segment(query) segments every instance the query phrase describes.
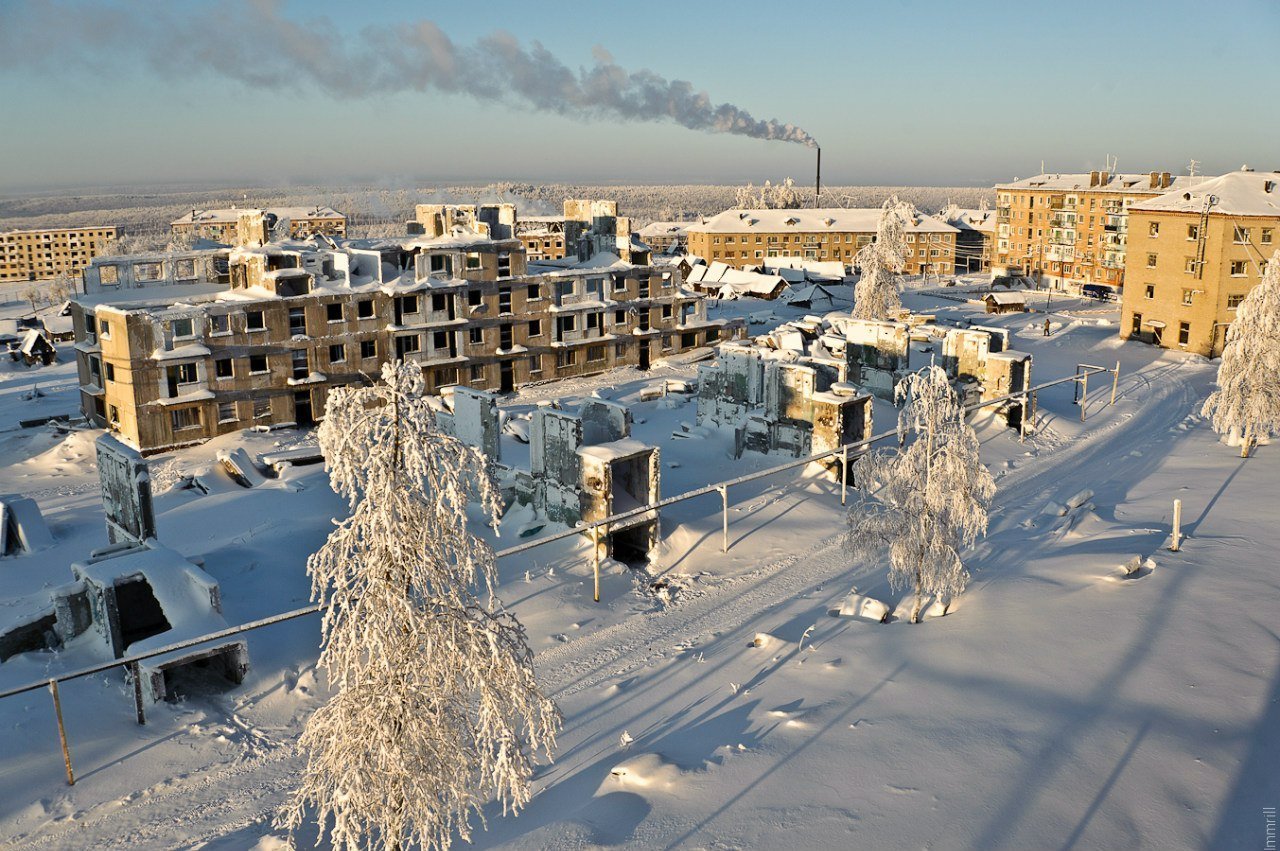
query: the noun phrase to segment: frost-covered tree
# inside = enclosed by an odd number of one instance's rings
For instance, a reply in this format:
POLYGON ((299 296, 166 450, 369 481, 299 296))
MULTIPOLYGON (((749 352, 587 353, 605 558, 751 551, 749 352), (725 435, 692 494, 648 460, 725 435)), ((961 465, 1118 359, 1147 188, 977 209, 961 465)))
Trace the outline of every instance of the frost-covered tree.
POLYGON ((875 240, 858 251, 854 260, 861 274, 855 288, 852 314, 855 318, 881 320, 892 319, 901 308, 899 292, 902 272, 905 267, 906 230, 914 215, 912 206, 899 200, 897 196, 891 196, 882 206, 875 240))
POLYGON ((767 206, 773 209, 799 209, 802 205, 802 197, 795 187, 794 180, 788 177, 780 184, 774 187, 770 196, 767 200, 767 206))
POLYGON ((1236 310, 1236 317, 1229 327, 1217 377, 1218 388, 1205 401, 1202 411, 1218 434, 1238 435, 1241 442, 1241 457, 1247 457, 1253 443, 1280 431, 1280 251, 1276 251, 1266 265, 1261 282, 1250 291, 1236 310))
POLYGON ((760 196, 757 195, 753 184, 749 182, 747 185, 738 187, 735 191, 734 198, 734 207, 738 209, 756 209, 760 208, 760 196))
POLYGON ((946 603, 964 591, 970 577, 958 553, 987 531, 987 508, 996 490, 993 478, 980 461, 978 437, 964 420, 962 404, 941 368, 931 365, 905 378, 895 390, 895 401, 905 402, 899 418, 899 432, 915 436, 902 450, 873 452, 857 460, 853 472, 862 496, 849 512, 848 546, 856 554, 874 559, 887 548, 890 562, 889 580, 895 591, 910 587, 914 593, 911 622, 919 622, 924 595, 935 595, 946 603))
POLYGON ((350 512, 308 562, 314 597, 326 604, 320 660, 334 694, 310 717, 299 743, 308 756, 299 789, 278 818, 292 831, 310 808, 335 849, 355 849, 373 845, 448 849, 455 836, 470 841, 473 814, 483 823, 482 805, 495 796, 507 811, 517 812, 529 801, 533 762, 540 750, 550 755, 560 723, 555 705, 538 691, 524 628, 494 597, 495 563, 492 549, 466 529, 466 507, 473 500, 495 524, 500 500, 481 453, 438 431, 418 367, 388 364, 374 387, 332 389, 318 437, 334 489, 349 502, 350 512))

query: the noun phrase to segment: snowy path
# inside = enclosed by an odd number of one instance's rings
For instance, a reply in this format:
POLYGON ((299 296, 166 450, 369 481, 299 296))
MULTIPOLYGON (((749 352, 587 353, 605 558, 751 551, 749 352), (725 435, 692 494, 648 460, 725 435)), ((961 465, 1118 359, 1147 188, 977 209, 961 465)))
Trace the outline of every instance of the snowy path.
MULTIPOLYGON (((737 576, 709 583, 670 608, 627 618, 539 652, 536 660, 543 683, 570 712, 564 749, 554 769, 554 777, 570 777, 583 758, 583 741, 597 743, 614 732, 593 705, 593 690, 628 681, 645 671, 710 649, 721 636, 745 633, 791 615, 789 608, 811 612, 843 594, 851 584, 882 581, 879 568, 852 566, 840 546, 840 532, 806 542, 802 549, 737 576)), ((214 735, 231 726, 230 746, 217 751, 221 758, 146 785, 143 790, 75 809, 63 794, 45 804, 49 819, 41 826, 0 839, 33 848, 109 846, 142 848, 188 846, 215 839, 221 847, 241 847, 269 830, 265 822, 291 786, 298 766, 292 745, 297 725, 273 729, 253 716, 265 693, 240 697, 233 707, 211 706, 203 723, 177 730, 176 739, 214 735)), ((1115 487, 1141 476, 1161 455, 1156 444, 1185 418, 1196 392, 1191 379, 1196 372, 1181 363, 1158 362, 1121 378, 1121 414, 1084 431, 1080 440, 1060 442, 1021 462, 1001 478, 990 539, 979 548, 975 590, 1003 580, 1024 556, 1012 542, 1045 502, 1086 486, 1099 489, 1099 469, 1115 487), (1141 409, 1141 428, 1130 419, 1141 409)), ((515 838, 537 821, 498 824, 479 844, 515 838)), ((703 560, 718 556, 718 536, 702 542, 703 560)), ((141 750, 161 746, 141 730, 141 750)), ((658 704, 671 696, 663 691, 644 698, 658 704)), ((1100 393, 1089 407, 1092 416, 1106 400, 1100 393)), ((96 770, 110 773, 114 764, 96 770)))

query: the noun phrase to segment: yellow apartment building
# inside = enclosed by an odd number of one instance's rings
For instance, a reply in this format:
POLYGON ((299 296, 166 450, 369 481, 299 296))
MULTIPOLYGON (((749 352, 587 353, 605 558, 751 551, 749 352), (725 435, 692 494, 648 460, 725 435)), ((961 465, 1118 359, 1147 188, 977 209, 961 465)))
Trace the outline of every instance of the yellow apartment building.
POLYGON ((1280 245, 1280 173, 1240 171, 1213 178, 1199 178, 1194 186, 1134 204, 1129 211, 1130 227, 1125 286, 1122 301, 1121 336, 1212 357, 1220 356, 1234 312, 1251 288, 1259 283, 1265 264, 1280 245))
MULTIPOLYGON (((810 260, 839 261, 851 266, 858 250, 873 241, 881 213, 879 208, 820 208, 812 209, 732 209, 687 226, 687 250, 709 262, 719 261, 739 269, 762 264, 769 258, 795 257, 810 260)), ((907 228, 906 275, 951 275, 955 270, 957 229, 932 216, 918 214, 907 228)))
POLYGON ((1056 289, 1078 292, 1084 284, 1100 284, 1119 289, 1124 285, 1125 256, 1129 235, 1128 210, 1136 203, 1171 192, 1185 190, 1195 178, 1174 176, 1167 172, 1128 174, 1095 171, 1077 174, 1045 174, 997 186, 996 266, 1014 267, 1056 289))
POLYGON ((119 228, 111 226, 100 227, 18 230, 0 233, 0 282, 50 280, 61 274, 77 275, 119 238, 119 228))

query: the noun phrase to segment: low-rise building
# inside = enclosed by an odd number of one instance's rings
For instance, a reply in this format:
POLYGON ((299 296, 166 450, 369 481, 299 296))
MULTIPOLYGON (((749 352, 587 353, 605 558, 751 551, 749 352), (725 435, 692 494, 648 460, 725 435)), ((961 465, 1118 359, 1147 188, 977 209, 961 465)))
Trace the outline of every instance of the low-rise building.
POLYGON ((244 237, 239 234, 241 217, 246 213, 260 212, 265 232, 260 241, 270 239, 287 222, 287 238, 301 239, 316 234, 343 237, 347 232, 347 217, 329 207, 317 205, 313 207, 283 207, 254 210, 232 208, 204 210, 195 209, 170 223, 171 232, 226 244, 235 244, 244 237))
POLYGON ((97 227, 17 230, 0 233, 0 282, 49 280, 62 275, 77 275, 119 238, 119 229, 113 225, 97 227))
MULTIPOLYGON (((838 261, 846 265, 853 265, 857 250, 873 242, 881 214, 880 208, 822 208, 816 209, 731 209, 687 227, 688 250, 709 262, 719 261, 739 269, 766 263, 768 258, 798 257, 803 259, 838 261)), ((956 228, 932 216, 916 215, 908 225, 904 275, 952 274, 955 268, 956 228)))
POLYGON ((1191 187, 1132 205, 1129 210, 1130 228, 1125 287, 1122 298, 1121 336, 1216 358, 1225 346, 1226 331, 1245 296, 1261 279, 1263 267, 1280 245, 1280 172, 1238 171, 1215 178, 1202 178, 1191 187))
POLYGON ((955 272, 960 275, 991 270, 996 251, 997 212, 991 209, 966 209, 951 207, 940 216, 950 225, 957 228, 955 255, 955 272))
MULTIPOLYGON (((323 415, 329 387, 370 380, 389 359, 420 364, 430 393, 452 384, 507 393, 525 384, 631 365, 645 369, 658 358, 714 343, 738 332, 734 322, 707 320, 703 297, 685 288, 677 270, 647 265, 647 252, 633 252, 631 262, 601 250, 585 260, 567 259, 554 267, 531 273, 515 229, 515 207, 418 205, 415 236, 375 240, 295 240, 211 251, 100 259, 86 271, 87 293, 73 303, 83 413, 143 452, 161 451, 254 425, 311 424, 323 415)), ((616 231, 584 228, 574 234, 580 247, 619 246, 616 231)))
POLYGON ((1167 172, 1128 174, 1095 171, 1077 174, 1043 174, 997 186, 997 224, 995 265, 1016 268, 1056 289, 1080 292, 1084 284, 1098 284, 1118 288, 1123 287, 1129 228, 1128 211, 1136 203, 1171 192, 1186 191, 1198 178, 1174 176, 1167 172))
POLYGON ((640 240, 646 244, 657 254, 676 254, 681 253, 687 249, 687 229, 693 222, 667 221, 654 221, 641 228, 638 233, 640 240))

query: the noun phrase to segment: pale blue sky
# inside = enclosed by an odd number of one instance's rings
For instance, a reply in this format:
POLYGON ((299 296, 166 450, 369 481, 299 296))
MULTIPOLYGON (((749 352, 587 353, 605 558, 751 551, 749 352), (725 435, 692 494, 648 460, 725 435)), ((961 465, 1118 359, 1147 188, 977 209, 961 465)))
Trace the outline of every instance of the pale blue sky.
MULTIPOLYGON (((457 46, 467 46, 500 28, 513 34, 525 49, 537 40, 570 70, 593 65, 593 47, 604 47, 620 67, 687 81, 717 104, 729 102, 759 118, 794 123, 812 133, 823 146, 824 183, 984 185, 1037 172, 1043 159, 1050 170, 1085 170, 1116 154, 1122 171, 1182 170, 1193 156, 1207 173, 1240 167, 1279 168, 1280 2, 1231 0, 1216 3, 1077 1, 1070 4, 915 2, 554 3, 282 2, 281 18, 327 26, 353 49, 428 18, 457 46)), ((155 4, 0 1, 0 83, 5 119, 0 135, 0 189, 174 181, 431 181, 504 179, 641 182, 758 182, 790 176, 811 183, 814 153, 801 145, 688 129, 677 124, 537 111, 526 105, 438 91, 352 92, 354 70, 294 43, 294 54, 332 78, 327 88, 260 60, 261 46, 231 57, 226 42, 210 34, 218 21, 240 21, 243 3, 169 1, 170 25, 192 27, 168 36, 153 28, 155 4), (235 77, 266 77, 250 85, 235 77)))

